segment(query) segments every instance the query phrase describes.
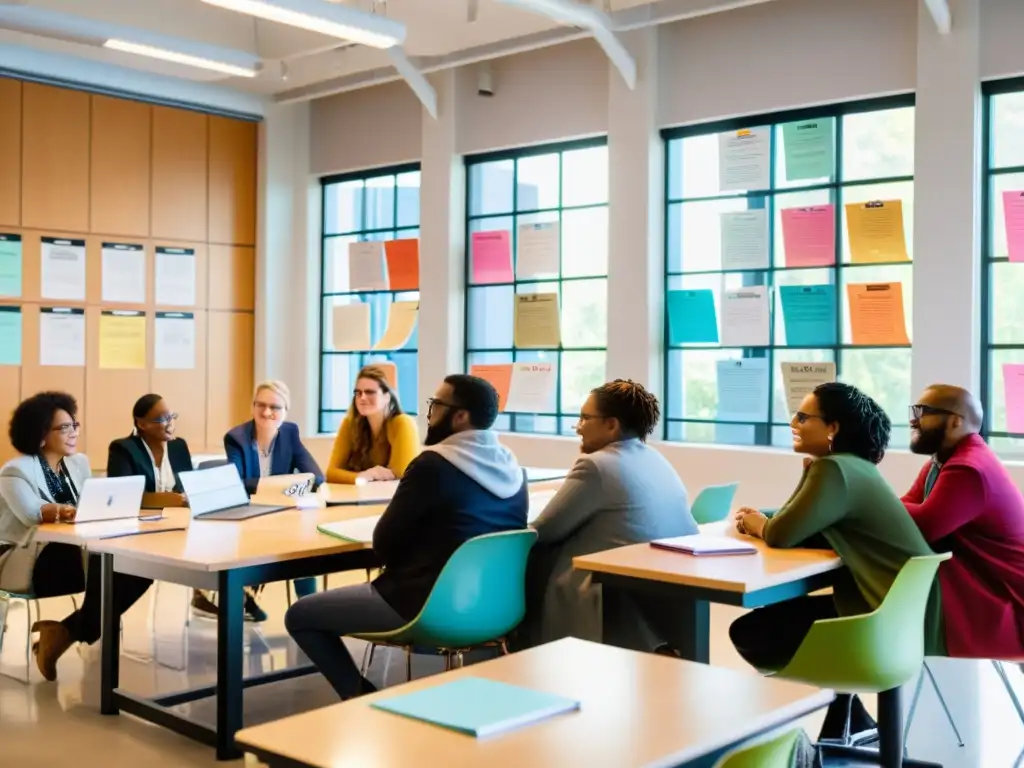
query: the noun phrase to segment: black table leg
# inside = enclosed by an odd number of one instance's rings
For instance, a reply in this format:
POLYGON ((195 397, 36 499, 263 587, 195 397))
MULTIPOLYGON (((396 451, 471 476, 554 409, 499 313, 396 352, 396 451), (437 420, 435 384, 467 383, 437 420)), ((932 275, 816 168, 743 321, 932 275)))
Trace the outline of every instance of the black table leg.
POLYGON ((670 605, 677 628, 669 638, 670 645, 678 650, 683 659, 705 664, 709 664, 710 628, 710 604, 706 600, 686 598, 670 605))
POLYGON ((119 709, 115 700, 115 691, 119 685, 120 621, 114 602, 114 558, 112 554, 100 554, 101 578, 101 663, 100 712, 105 715, 119 715, 119 709))
POLYGON ((223 571, 219 573, 218 612, 216 707, 217 759, 222 760, 236 759, 242 756, 240 751, 235 747, 234 736, 243 725, 243 614, 244 592, 240 571, 223 571))

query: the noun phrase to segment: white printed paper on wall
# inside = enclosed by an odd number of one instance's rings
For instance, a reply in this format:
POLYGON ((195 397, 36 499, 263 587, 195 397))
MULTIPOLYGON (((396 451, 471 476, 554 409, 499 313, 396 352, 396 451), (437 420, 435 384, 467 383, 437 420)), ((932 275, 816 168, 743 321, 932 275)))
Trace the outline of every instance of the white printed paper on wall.
POLYGON ((768 189, 770 185, 770 144, 770 130, 767 126, 726 132, 719 134, 719 189, 724 192, 768 189))
POLYGON ((180 306, 191 307, 197 304, 196 273, 196 258, 194 249, 167 247, 156 247, 155 252, 155 303, 159 306, 180 306))
POLYGON ((190 370, 195 368, 196 350, 196 338, 194 313, 157 312, 155 317, 154 368, 166 370, 190 370))
POLYGON ((41 241, 41 298, 46 299, 54 299, 76 301, 84 301, 86 297, 86 245, 84 240, 77 240, 43 237, 41 241))
POLYGON ((41 366, 85 366, 86 358, 85 344, 86 326, 84 308, 55 308, 45 307, 40 309, 39 361, 41 366))
POLYGON ((101 249, 102 301, 107 302, 140 304, 146 302, 146 285, 145 252, 142 245, 104 242, 101 249))
POLYGON ((767 346, 770 342, 770 316, 767 286, 762 285, 723 291, 721 301, 722 327, 721 340, 722 346, 745 347, 767 346))
POLYGON ((766 269, 769 265, 768 232, 767 210, 763 208, 744 211, 720 213, 721 256, 723 270, 737 270, 766 269))

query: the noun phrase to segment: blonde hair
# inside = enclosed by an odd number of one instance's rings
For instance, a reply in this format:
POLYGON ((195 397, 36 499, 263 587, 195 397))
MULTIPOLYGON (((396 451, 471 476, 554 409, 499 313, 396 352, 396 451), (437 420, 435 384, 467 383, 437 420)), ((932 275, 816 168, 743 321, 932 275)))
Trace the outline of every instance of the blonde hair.
MULTIPOLYGON (((372 464, 370 457, 373 445, 372 431, 368 420, 358 412, 354 395, 348 412, 352 421, 352 445, 346 470, 359 472, 371 468, 372 464)), ((356 377, 356 383, 360 378, 375 381, 384 393, 391 397, 385 415, 386 420, 403 413, 397 394, 392 388, 388 380, 385 368, 374 364, 368 364, 361 369, 356 377)), ((386 440, 386 431, 382 430, 380 438, 386 440)))
POLYGON ((254 401, 260 392, 266 390, 272 392, 283 400, 286 410, 290 410, 290 391, 286 384, 277 380, 267 380, 258 384, 255 389, 253 397, 254 401))

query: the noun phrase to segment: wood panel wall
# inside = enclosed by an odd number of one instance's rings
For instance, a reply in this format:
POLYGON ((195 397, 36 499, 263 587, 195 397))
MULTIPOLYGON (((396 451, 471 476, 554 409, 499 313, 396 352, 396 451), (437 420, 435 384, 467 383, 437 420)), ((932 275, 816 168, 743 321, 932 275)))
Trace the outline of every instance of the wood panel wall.
POLYGON ((253 382, 256 216, 257 131, 255 123, 0 77, 0 233, 22 235, 22 297, 0 297, 0 304, 22 306, 22 365, 0 367, 0 462, 14 455, 6 436, 9 414, 21 399, 48 388, 68 391, 78 399, 83 430, 80 445, 96 470, 105 468, 108 441, 131 432, 131 408, 136 398, 151 391, 161 393, 180 416, 177 433, 188 441, 193 453, 221 449, 225 429, 249 418, 253 382), (40 238, 67 237, 86 240, 87 293, 85 302, 43 301, 40 296, 40 238), (147 367, 143 370, 100 370, 98 363, 98 320, 104 308, 144 310, 147 328, 147 367), (56 304, 86 309, 86 366, 81 368, 39 366, 39 307, 56 304), (102 242, 142 243, 146 250, 146 302, 135 305, 110 305, 102 303, 102 242), (196 325, 196 367, 191 370, 153 370, 155 314, 158 310, 194 312, 196 325), (192 308, 155 305, 155 249, 159 246, 195 250, 197 302, 192 308))

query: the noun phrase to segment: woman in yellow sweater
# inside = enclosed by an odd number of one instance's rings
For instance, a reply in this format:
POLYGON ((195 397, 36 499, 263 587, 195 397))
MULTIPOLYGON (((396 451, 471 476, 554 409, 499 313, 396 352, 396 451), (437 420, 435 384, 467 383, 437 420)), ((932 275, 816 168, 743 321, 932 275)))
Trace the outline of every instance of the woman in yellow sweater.
POLYGON ((403 413, 396 393, 391 390, 383 367, 371 364, 364 367, 358 374, 349 411, 339 428, 333 447, 326 475, 327 483, 355 484, 358 479, 364 481, 381 481, 399 479, 404 475, 406 468, 419 451, 419 436, 415 420, 403 413))

